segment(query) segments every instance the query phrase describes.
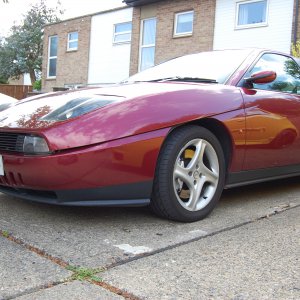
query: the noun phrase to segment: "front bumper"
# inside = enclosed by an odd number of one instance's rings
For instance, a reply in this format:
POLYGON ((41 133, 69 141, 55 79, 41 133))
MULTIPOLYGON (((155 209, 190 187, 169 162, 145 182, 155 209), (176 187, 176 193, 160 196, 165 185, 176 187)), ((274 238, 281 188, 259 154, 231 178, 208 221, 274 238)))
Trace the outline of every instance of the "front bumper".
POLYGON ((144 182, 125 185, 107 187, 91 189, 70 190, 50 191, 34 190, 19 188, 15 188, 7 186, 0 186, 0 192, 16 197, 36 202, 59 205, 72 206, 119 206, 117 207, 126 206, 147 206, 150 202, 150 197, 152 189, 152 181, 144 182))
POLYGON ((160 148, 169 129, 164 129, 157 131, 143 134, 101 144, 63 152, 47 156, 27 156, 2 153, 5 175, 0 177, 0 191, 7 194, 34 201, 57 204, 72 205, 86 205, 90 206, 99 205, 103 206, 110 205, 145 205, 149 203, 152 189, 152 183, 155 171, 156 163, 160 148))

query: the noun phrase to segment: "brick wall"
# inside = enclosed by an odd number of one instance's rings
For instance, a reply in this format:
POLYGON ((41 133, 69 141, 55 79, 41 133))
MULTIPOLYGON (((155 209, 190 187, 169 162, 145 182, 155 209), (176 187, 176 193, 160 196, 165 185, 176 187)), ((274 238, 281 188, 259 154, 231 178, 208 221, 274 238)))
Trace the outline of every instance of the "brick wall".
MULTIPOLYGON (((165 61, 172 58, 186 54, 194 53, 213 49, 214 22, 215 20, 215 0, 188 0, 167 0, 150 5, 156 9, 151 9, 151 11, 155 11, 155 15, 151 16, 157 18, 156 47, 155 60, 155 64, 165 61), (194 26, 192 36, 180 37, 173 37, 175 13, 186 11, 189 10, 194 10, 194 26)), ((143 14, 143 10, 150 8, 148 6, 134 8, 133 14, 133 26, 131 58, 130 74, 135 74, 138 70, 140 36, 140 25, 143 14)))
POLYGON ((42 79, 42 90, 46 92, 52 91, 53 87, 64 87, 65 84, 87 84, 88 78, 88 70, 89 52, 90 38, 91 16, 86 16, 78 18, 64 21, 46 26, 44 30, 44 51, 43 56, 42 79), (57 34, 58 38, 57 70, 55 79, 47 79, 48 51, 48 46, 49 36, 52 36, 57 34), (68 33, 78 31, 78 50, 74 51, 67 51, 68 33))
POLYGON ((138 71, 139 55, 140 33, 141 13, 141 8, 137 7, 133 9, 132 30, 131 48, 130 65, 130 75, 134 74, 138 71))

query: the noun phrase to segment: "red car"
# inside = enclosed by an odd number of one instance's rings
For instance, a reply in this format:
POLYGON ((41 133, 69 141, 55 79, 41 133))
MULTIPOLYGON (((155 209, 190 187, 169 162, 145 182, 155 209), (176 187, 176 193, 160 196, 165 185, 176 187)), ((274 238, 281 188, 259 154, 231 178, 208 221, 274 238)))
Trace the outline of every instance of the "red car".
POLYGON ((288 55, 268 50, 247 49, 206 52, 180 57, 142 72, 115 86, 103 88, 94 88, 51 94, 32 99, 27 99, 0 113, 0 192, 34 201, 64 205, 105 206, 133 206, 150 205, 155 212, 161 216, 180 221, 196 221, 208 215, 217 204, 223 189, 257 182, 300 174, 300 71, 296 60, 288 55))

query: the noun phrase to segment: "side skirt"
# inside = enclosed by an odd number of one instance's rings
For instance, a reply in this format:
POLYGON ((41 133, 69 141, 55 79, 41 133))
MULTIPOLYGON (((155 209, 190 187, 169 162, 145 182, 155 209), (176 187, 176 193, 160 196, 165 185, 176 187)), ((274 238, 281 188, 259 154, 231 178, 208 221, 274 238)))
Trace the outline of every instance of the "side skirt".
POLYGON ((300 175, 300 165, 292 165, 288 166, 278 167, 271 168, 245 171, 230 173, 228 174, 226 183, 224 188, 229 188, 246 185, 258 183, 268 181, 284 178, 292 177, 300 175))

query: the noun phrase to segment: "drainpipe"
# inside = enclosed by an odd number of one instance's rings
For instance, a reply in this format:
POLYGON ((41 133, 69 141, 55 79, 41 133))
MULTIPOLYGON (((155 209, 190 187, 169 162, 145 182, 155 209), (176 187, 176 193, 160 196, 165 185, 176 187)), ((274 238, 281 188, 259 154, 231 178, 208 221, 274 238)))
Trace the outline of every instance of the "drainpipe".
POLYGON ((295 0, 296 2, 295 18, 294 29, 294 34, 293 41, 295 45, 297 41, 298 26, 299 12, 299 0, 295 0))

